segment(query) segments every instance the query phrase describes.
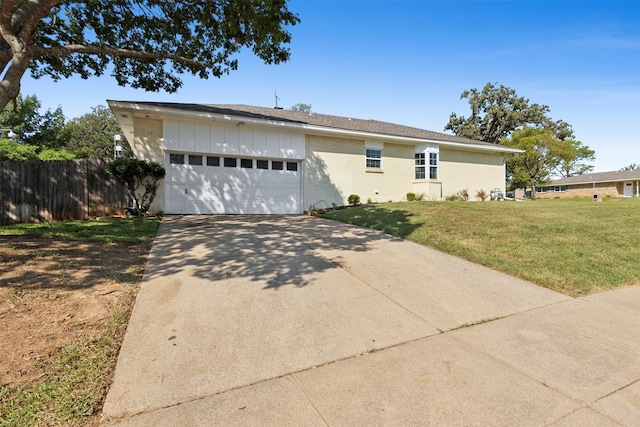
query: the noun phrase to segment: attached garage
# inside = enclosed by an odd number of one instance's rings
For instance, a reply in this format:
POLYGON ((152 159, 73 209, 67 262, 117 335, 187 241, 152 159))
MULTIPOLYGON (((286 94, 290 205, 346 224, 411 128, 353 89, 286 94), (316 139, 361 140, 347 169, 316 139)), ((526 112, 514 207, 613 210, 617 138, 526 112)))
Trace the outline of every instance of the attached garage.
POLYGON ((304 135, 288 131, 267 129, 249 125, 244 122, 230 123, 220 123, 212 121, 163 120, 163 143, 164 161, 166 172, 164 197, 165 213, 172 214, 302 214, 302 160, 304 156, 304 135))
POLYGON ((165 205, 167 213, 180 214, 293 214, 302 212, 302 186, 300 162, 269 159, 181 153, 167 153, 165 161, 167 174, 165 181, 165 205))

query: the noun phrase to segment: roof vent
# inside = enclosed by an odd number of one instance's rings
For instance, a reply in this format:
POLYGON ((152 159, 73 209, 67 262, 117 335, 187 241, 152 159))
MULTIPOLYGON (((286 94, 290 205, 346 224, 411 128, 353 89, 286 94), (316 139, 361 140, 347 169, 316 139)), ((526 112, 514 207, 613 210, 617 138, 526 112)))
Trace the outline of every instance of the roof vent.
POLYGON ((283 107, 279 107, 277 106, 275 107, 274 108, 274 109, 279 110, 283 110, 283 107))

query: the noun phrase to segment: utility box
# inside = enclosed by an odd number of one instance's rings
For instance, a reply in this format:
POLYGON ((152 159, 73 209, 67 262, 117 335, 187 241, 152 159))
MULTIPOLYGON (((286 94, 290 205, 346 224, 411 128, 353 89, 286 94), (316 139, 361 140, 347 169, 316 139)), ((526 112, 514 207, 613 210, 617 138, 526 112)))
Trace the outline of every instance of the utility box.
POLYGON ((593 197, 593 201, 596 202, 602 202, 602 196, 599 194, 594 194, 593 197))

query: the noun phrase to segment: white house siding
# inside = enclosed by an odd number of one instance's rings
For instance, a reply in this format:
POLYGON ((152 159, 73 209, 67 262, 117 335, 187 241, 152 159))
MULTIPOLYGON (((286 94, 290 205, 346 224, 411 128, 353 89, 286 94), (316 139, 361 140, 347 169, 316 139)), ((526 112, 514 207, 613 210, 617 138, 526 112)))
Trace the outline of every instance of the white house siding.
POLYGON ((493 188, 499 188, 504 194, 505 188, 505 169, 503 153, 484 153, 480 152, 455 150, 440 146, 440 179, 442 183, 442 197, 453 195, 466 188, 469 195, 469 200, 476 200, 476 193, 480 190, 484 190, 488 196, 493 188))
POLYGON ((289 159, 304 160, 305 147, 303 134, 290 131, 246 125, 242 122, 238 123, 219 123, 215 121, 194 122, 174 120, 164 120, 163 131, 163 147, 164 151, 210 154, 246 156, 256 158, 289 159))

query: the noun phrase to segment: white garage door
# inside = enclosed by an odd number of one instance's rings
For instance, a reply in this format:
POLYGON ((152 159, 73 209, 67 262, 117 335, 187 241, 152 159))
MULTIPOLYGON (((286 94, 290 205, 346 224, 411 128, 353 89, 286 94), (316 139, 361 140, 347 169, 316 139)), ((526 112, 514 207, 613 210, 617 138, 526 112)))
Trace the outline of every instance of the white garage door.
POLYGON ((165 212, 171 214, 295 214, 302 213, 302 182, 301 162, 293 160, 281 160, 234 157, 181 153, 169 153, 166 163, 165 194, 165 212))

